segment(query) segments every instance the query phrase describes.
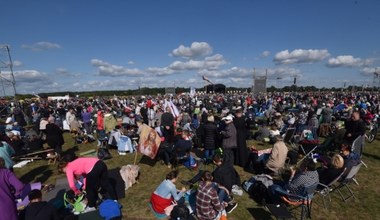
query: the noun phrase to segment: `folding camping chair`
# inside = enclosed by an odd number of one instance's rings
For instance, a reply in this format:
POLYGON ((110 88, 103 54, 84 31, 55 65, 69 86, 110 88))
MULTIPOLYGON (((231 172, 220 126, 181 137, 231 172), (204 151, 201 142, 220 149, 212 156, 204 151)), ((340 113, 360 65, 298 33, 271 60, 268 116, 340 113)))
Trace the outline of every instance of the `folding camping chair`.
POLYGON ((326 198, 327 197, 329 204, 331 203, 331 199, 330 192, 332 192, 336 186, 335 186, 338 181, 341 180, 342 176, 346 173, 346 168, 345 168, 340 175, 333 180, 329 183, 327 185, 320 183, 318 185, 316 192, 317 193, 322 197, 324 208, 328 209, 326 198))
POLYGON ((311 185, 304 185, 303 188, 301 195, 298 195, 289 193, 283 194, 282 190, 277 192, 281 194, 281 198, 284 203, 293 206, 292 210, 299 208, 301 208, 301 219, 310 218, 311 218, 312 205, 312 201, 313 197, 318 185, 318 183, 311 185))
POLYGON ((299 148, 300 148, 304 156, 304 157, 297 162, 297 164, 301 163, 305 158, 312 156, 312 155, 317 148, 318 148, 319 144, 315 144, 315 146, 314 146, 310 149, 305 149, 303 145, 301 144, 299 144, 299 148))
MULTIPOLYGON (((364 152, 365 139, 365 135, 360 135, 362 136, 358 136, 353 142, 351 146, 351 151, 356 153, 361 156, 359 157, 362 158, 363 150, 364 152)), ((368 168, 366 164, 365 164, 362 159, 361 162, 366 168, 368 168)))
POLYGON ((345 178, 340 182, 340 185, 335 188, 334 191, 337 190, 339 193, 343 201, 345 202, 352 197, 356 198, 352 190, 349 186, 349 183, 353 182, 357 184, 358 186, 358 183, 355 178, 356 175, 360 169, 362 165, 362 163, 360 163, 357 165, 352 167, 345 178), (343 194, 343 189, 346 188, 349 195, 345 196, 343 194))
POLYGON ((296 128, 288 128, 285 134, 284 141, 285 143, 290 145, 292 147, 290 148, 296 149, 296 144, 294 142, 294 137, 296 130, 296 128))

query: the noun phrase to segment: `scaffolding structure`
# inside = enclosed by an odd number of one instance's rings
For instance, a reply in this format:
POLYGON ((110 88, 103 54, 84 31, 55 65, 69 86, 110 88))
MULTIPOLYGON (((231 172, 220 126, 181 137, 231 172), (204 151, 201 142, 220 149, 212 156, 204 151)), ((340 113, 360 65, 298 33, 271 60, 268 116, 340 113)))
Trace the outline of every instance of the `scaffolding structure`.
POLYGON ((3 97, 8 97, 11 99, 15 99, 16 93, 16 84, 14 75, 13 70, 13 64, 10 52, 10 49, 8 45, 0 45, 0 80, 1 88, 0 95, 1 93, 3 97))
POLYGON ((257 77, 255 68, 254 67, 253 74, 253 81, 251 90, 253 94, 264 93, 266 93, 267 89, 267 70, 266 71, 264 76, 258 76, 257 77))
POLYGON ((378 71, 377 68, 373 74, 373 89, 375 90, 379 88, 380 86, 380 71, 378 71))

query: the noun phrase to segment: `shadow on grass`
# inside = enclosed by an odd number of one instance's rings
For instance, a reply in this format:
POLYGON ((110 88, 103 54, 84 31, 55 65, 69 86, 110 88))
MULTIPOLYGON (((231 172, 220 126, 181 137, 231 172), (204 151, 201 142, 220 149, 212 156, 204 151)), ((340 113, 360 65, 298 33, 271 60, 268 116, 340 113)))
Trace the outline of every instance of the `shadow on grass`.
POLYGON ((33 181, 45 182, 53 173, 52 171, 48 169, 49 167, 48 165, 44 165, 33 169, 27 173, 20 177, 20 180, 25 183, 29 183, 33 181))
POLYGON ((363 152, 363 154, 364 156, 378 160, 380 160, 380 156, 376 155, 370 154, 363 152))
POLYGON ((154 167, 157 162, 157 160, 156 159, 152 159, 144 155, 143 155, 138 163, 139 164, 143 164, 150 165, 148 166, 154 167))
POLYGON ((74 147, 69 148, 61 153, 63 154, 61 155, 69 155, 73 157, 73 159, 77 158, 76 152, 80 150, 79 149, 78 146, 72 146, 74 147))
POLYGON ((247 209, 254 219, 259 219, 263 220, 268 219, 272 219, 271 214, 268 212, 263 209, 265 208, 247 208, 247 209))

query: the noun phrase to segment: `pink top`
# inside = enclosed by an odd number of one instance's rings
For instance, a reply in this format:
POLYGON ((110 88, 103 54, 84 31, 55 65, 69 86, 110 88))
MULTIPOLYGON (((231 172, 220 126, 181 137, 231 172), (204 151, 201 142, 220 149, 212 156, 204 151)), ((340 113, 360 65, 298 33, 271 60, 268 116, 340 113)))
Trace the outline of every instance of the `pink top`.
POLYGON ((99 160, 100 159, 96 158, 85 157, 83 158, 79 158, 73 161, 68 163, 66 167, 66 174, 68 182, 70 187, 76 194, 80 192, 75 186, 75 176, 80 176, 82 175, 84 177, 83 182, 83 187, 85 190, 86 186, 86 174, 90 173, 93 168, 95 165, 99 160))

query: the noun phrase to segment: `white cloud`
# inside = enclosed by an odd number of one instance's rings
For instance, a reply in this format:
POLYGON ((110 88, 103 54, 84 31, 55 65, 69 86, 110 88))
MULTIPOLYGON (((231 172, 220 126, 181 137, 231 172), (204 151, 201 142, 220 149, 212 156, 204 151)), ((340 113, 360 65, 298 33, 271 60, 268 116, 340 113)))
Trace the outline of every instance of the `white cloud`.
POLYGON ((18 60, 14 60, 13 63, 13 67, 19 67, 23 65, 23 63, 22 62, 18 60))
MULTIPOLYGON (((56 85, 50 79, 46 73, 40 72, 36 70, 21 70, 19 71, 13 71, 14 76, 15 80, 16 89, 18 93, 32 93, 33 91, 37 91, 42 88, 46 91, 54 85, 56 85)), ((9 87, 5 89, 7 90, 11 89, 12 84, 12 77, 10 71, 2 71, 1 73, 4 80, 3 82, 4 86, 9 87)), ((13 94, 13 90, 11 93, 6 92, 8 93, 6 94, 13 94)), ((57 90, 53 90, 51 91, 55 91, 57 90)), ((58 87, 53 87, 56 88, 58 87)))
POLYGON ((206 70, 208 69, 201 70, 197 73, 201 76, 205 76, 210 77, 211 82, 212 80, 212 78, 220 78, 225 79, 223 78, 240 77, 251 77, 252 79, 253 74, 253 70, 251 69, 246 69, 238 67, 233 67, 229 69, 217 70, 206 70))
POLYGON ((128 61, 128 65, 134 65, 136 63, 133 61, 128 61))
POLYGON ((25 45, 27 44, 22 45, 22 48, 31 49, 29 50, 36 51, 41 51, 53 49, 61 49, 61 46, 59 44, 48 42, 38 42, 31 45, 25 45))
MULTIPOLYGON (((6 69, 10 68, 10 63, 11 65, 10 61, 6 61, 6 62, 0 60, 0 68, 6 68, 6 69)), ((13 67, 19 67, 23 65, 24 64, 20 61, 16 60, 14 61, 13 62, 13 67)))
POLYGON ((173 50, 170 54, 172 56, 176 57, 193 58, 201 56, 205 56, 211 54, 212 52, 212 47, 206 42, 193 42, 190 47, 187 47, 183 45, 181 45, 177 48, 173 50))
POLYGON ((97 67, 98 72, 97 75, 102 76, 118 77, 119 76, 134 76, 132 77, 140 76, 144 74, 143 71, 140 70, 136 68, 131 69, 122 66, 114 65, 98 59, 92 59, 91 62, 92 65, 96 67, 97 67))
POLYGON ((371 59, 366 59, 356 58, 351 55, 340 55, 342 56, 338 56, 335 58, 330 58, 327 63, 327 66, 330 67, 347 67, 364 66, 369 65, 373 62, 372 61, 371 59))
POLYGON ((319 49, 307 49, 309 50, 301 49, 296 49, 290 52, 288 50, 284 50, 277 53, 276 54, 273 60, 276 64, 286 64, 305 63, 312 63, 320 61, 330 56, 330 55, 327 49, 317 50, 319 49))
MULTIPOLYGON (((19 82, 26 83, 40 82, 42 83, 48 81, 48 79, 47 74, 39 72, 40 71, 34 70, 22 70, 20 71, 14 71, 14 76, 16 83, 21 83, 19 82)), ((5 78, 11 77, 12 76, 8 73, 6 77, 5 78)), ((42 84, 40 85, 44 85, 46 84, 42 84)))
POLYGON ((173 74, 175 71, 167 67, 159 68, 161 67, 150 67, 146 69, 147 72, 160 76, 169 75, 173 74))
MULTIPOLYGON (((287 78, 296 76, 298 77, 302 76, 301 72, 299 69, 295 68, 267 68, 268 78, 287 78)), ((262 70, 260 71, 262 75, 265 74, 265 70, 262 70)))
POLYGON ((380 67, 365 67, 361 69, 360 72, 362 75, 369 76, 373 76, 375 72, 379 73, 380 75, 380 67))
POLYGON ((65 77, 77 77, 81 75, 80 73, 73 73, 64 68, 57 68, 55 72, 57 75, 65 77))
POLYGON ((222 65, 226 64, 227 63, 224 58, 221 54, 215 54, 215 55, 208 57, 207 57, 203 60, 189 60, 185 62, 180 61, 176 61, 169 65, 170 70, 183 71, 193 70, 212 69, 217 69, 222 65))
POLYGON ((266 57, 270 56, 271 52, 269 51, 263 51, 260 56, 262 57, 266 57))

